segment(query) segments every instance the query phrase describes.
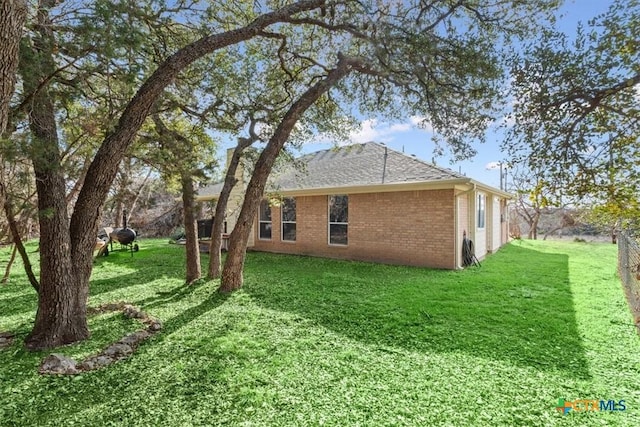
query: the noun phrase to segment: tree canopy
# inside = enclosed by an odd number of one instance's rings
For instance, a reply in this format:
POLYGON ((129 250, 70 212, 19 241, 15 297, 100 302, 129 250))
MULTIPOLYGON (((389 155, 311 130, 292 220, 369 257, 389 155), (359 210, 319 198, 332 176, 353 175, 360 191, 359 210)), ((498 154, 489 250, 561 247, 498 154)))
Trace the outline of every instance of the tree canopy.
MULTIPOLYGON (((39 350, 87 338, 86 307, 92 263, 92 252, 101 212, 121 162, 131 148, 149 116, 178 109, 212 127, 239 134, 258 119, 269 125, 268 143, 258 159, 241 214, 248 225, 264 189, 265 178, 284 145, 295 132, 301 119, 312 132, 338 131, 343 114, 355 107, 391 117, 406 114, 423 116, 457 157, 472 155, 469 140, 483 140, 484 131, 497 112, 504 69, 501 50, 511 37, 530 35, 541 17, 558 3, 554 0, 515 0, 490 3, 473 1, 443 2, 412 1, 371 3, 351 0, 327 0, 202 2, 151 0, 141 2, 96 0, 92 2, 41 0, 32 4, 20 52, 19 84, 10 127, 24 134, 21 154, 32 162, 38 196, 41 265, 39 303, 34 329, 27 339, 28 347, 39 350), (70 173, 64 162, 67 153, 78 153, 83 165, 70 173), (81 181, 71 208, 67 201, 70 181, 81 181), (84 150, 66 150, 75 146, 69 135, 76 135, 88 144, 84 150)), ((238 231, 234 248, 241 250, 248 230, 238 231)))
POLYGON ((618 0, 613 3, 607 12, 578 27, 575 34, 566 34, 554 29, 542 30, 540 40, 528 43, 513 59, 512 66, 513 125, 505 146, 513 162, 527 165, 540 172, 550 188, 574 199, 575 203, 597 204, 615 218, 633 217, 639 215, 640 172, 640 2, 636 0, 618 0))

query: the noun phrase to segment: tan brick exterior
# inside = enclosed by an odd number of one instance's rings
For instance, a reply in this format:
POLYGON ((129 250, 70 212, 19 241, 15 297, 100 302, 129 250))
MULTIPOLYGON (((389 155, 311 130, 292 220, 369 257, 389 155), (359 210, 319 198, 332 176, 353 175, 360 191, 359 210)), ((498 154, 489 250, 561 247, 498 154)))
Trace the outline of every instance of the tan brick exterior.
POLYGON ((448 190, 426 190, 357 194, 349 194, 348 219, 348 246, 328 245, 328 196, 296 196, 296 242, 282 242, 281 236, 280 208, 272 206, 272 239, 268 241, 255 238, 253 249, 263 251, 296 254, 397 264, 452 269, 456 267, 454 189, 448 190))

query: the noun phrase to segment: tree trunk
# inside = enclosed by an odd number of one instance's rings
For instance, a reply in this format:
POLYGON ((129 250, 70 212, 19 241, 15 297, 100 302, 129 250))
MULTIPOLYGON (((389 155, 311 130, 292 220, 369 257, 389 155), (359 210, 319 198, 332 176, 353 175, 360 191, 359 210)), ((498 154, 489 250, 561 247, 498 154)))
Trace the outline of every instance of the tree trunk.
POLYGON ((611 238, 612 244, 617 244, 617 230, 621 229, 622 227, 622 220, 617 218, 611 229, 611 238))
POLYGON ((227 206, 231 191, 238 181, 235 176, 242 154, 242 152, 255 141, 251 138, 241 138, 235 150, 227 167, 224 184, 216 204, 212 229, 210 249, 210 257, 208 277, 211 279, 219 278, 221 273, 221 255, 222 235, 227 206))
POLYGON ((537 231, 539 219, 539 215, 537 214, 536 214, 531 225, 530 233, 531 237, 533 240, 537 240, 537 231))
POLYGON ((5 132, 8 121, 10 101, 14 91, 19 60, 19 46, 27 13, 27 0, 5 0, 0 5, 0 36, 0 136, 5 132))
POLYGON ((154 104, 165 88, 177 77, 179 73, 199 58, 223 48, 255 37, 265 28, 275 23, 286 21, 292 16, 301 12, 313 10, 324 5, 326 0, 301 0, 260 16, 244 27, 209 36, 204 37, 182 48, 168 58, 144 83, 122 113, 115 130, 107 136, 101 145, 88 170, 83 187, 79 194, 71 220, 70 228, 72 248, 72 256, 77 269, 79 283, 88 285, 92 264, 92 251, 95 241, 101 209, 113 182, 118 165, 135 136, 149 114, 154 104))
POLYGON ((113 214, 113 228, 123 228, 123 214, 128 191, 129 178, 128 173, 125 169, 127 166, 127 161, 130 161, 130 158, 126 158, 119 164, 115 181, 117 189, 115 196, 114 194, 115 204, 113 214))
POLYGON ((126 219, 129 223, 130 218, 137 207, 137 205, 148 181, 151 176, 153 170, 150 167, 148 171, 140 186, 135 190, 134 190, 132 195, 133 197, 130 203, 129 210, 128 209, 129 214, 129 218, 126 219))
POLYGON ((183 199, 184 219, 184 223, 186 239, 186 283, 191 284, 201 278, 201 274, 200 255, 194 206, 195 196, 193 178, 189 173, 184 173, 181 180, 183 199))
MULTIPOLYGON (((193 283, 201 277, 200 253, 197 232, 195 206, 195 196, 193 176, 193 162, 189 159, 184 159, 176 152, 173 160, 176 164, 174 171, 177 170, 174 174, 179 174, 181 183, 183 206, 183 219, 186 241, 186 284, 188 285, 193 283)), ((158 114, 153 114, 152 118, 155 124, 158 135, 167 142, 173 139, 173 144, 169 144, 167 149, 170 151, 179 151, 175 144, 182 150, 191 152, 194 148, 189 139, 177 131, 168 128, 158 114)))
POLYGON ((219 49, 253 38, 269 25, 288 20, 292 15, 321 7, 326 0, 302 0, 258 17, 245 27, 202 38, 181 49, 167 59, 144 83, 122 113, 115 130, 105 138, 88 169, 83 186, 79 193, 71 220, 67 216, 64 180, 60 170, 60 158, 53 106, 45 84, 40 87, 55 71, 52 55, 54 45, 53 26, 48 18, 48 9, 56 4, 56 0, 41 0, 36 29, 38 37, 32 45, 38 56, 26 50, 20 66, 25 92, 33 94, 30 118, 35 145, 32 153, 39 199, 41 238, 41 268, 40 295, 34 328, 25 341, 28 348, 35 349, 50 348, 85 339, 89 336, 86 318, 86 304, 93 259, 92 255, 102 208, 115 177, 118 166, 157 99, 178 74, 196 60, 219 49), (34 150, 42 145, 43 151, 34 150))
POLYGON ((17 245, 14 244, 11 253, 10 258, 5 269, 5 272, 0 282, 4 285, 6 285, 10 276, 10 274, 11 268, 15 260, 16 255, 17 251, 17 245))
POLYGON ((37 154, 33 160, 37 188, 40 230, 40 277, 39 300, 34 328, 25 341, 28 348, 36 350, 50 348, 82 340, 90 337, 86 317, 86 302, 88 294, 88 283, 84 284, 77 283, 71 258, 71 246, 67 208, 65 200, 65 181, 58 168, 60 161, 57 140, 57 134, 53 106, 46 91, 42 91, 35 98, 30 114, 31 131, 34 138, 34 149, 37 154))
MULTIPOLYGON (((29 257, 23 244, 22 239, 18 225, 15 219, 11 202, 3 184, 0 183, 0 198, 3 199, 3 208, 8 224, 14 246, 14 254, 12 254, 12 261, 16 250, 20 253, 21 258, 23 262, 24 268, 30 283, 37 293, 39 290, 39 284, 33 272, 32 266, 29 257)), ((7 277, 9 268, 8 267, 6 275, 7 277)))
POLYGON ((340 57, 337 67, 329 72, 327 76, 306 91, 301 96, 291 107, 284 116, 267 145, 262 152, 256 164, 245 194, 244 202, 236 224, 230 236, 229 248, 226 261, 223 269, 221 284, 219 288, 219 292, 230 292, 243 286, 243 270, 249 234, 269 175, 277 157, 281 151, 293 128, 302 115, 316 100, 350 72, 352 71, 352 62, 340 57))
POLYGON ((47 9, 55 4, 55 0, 43 1, 37 15, 36 34, 32 43, 38 55, 23 55, 20 67, 25 92, 34 93, 29 111, 29 122, 32 135, 31 158, 35 173, 40 225, 40 282, 38 308, 33 329, 25 341, 27 348, 34 350, 46 349, 86 339, 89 335, 86 314, 86 302, 88 294, 88 283, 78 283, 71 257, 72 253, 66 202, 66 186, 60 167, 61 160, 54 108, 47 87, 40 87, 40 83, 54 72, 55 68, 52 54, 55 42, 47 9))

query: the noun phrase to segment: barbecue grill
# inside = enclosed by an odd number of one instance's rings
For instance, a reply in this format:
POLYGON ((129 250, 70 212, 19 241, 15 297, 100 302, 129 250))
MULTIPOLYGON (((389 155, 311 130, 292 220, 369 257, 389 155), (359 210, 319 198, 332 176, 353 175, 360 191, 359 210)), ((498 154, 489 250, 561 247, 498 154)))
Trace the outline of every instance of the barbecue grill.
POLYGON ((127 226, 127 211, 123 210, 123 228, 112 229, 111 227, 105 227, 103 232, 100 237, 106 238, 109 245, 109 249, 105 247, 102 251, 101 254, 105 256, 109 255, 109 251, 113 252, 113 244, 114 242, 120 245, 120 250, 126 250, 130 251, 133 257, 133 252, 139 251, 139 247, 135 240, 137 236, 135 231, 127 226))

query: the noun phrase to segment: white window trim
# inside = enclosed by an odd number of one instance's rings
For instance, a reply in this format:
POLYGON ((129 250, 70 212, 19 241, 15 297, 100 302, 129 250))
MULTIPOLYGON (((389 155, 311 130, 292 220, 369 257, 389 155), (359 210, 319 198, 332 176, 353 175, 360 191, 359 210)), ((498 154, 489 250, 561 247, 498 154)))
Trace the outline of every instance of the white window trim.
POLYGON ((484 230, 486 227, 487 208, 486 204, 487 198, 484 193, 479 193, 476 202, 476 228, 479 230, 484 230), (482 227, 480 225, 480 211, 482 213, 483 221, 482 227), (480 199, 482 199, 483 203, 480 203, 480 199), (480 209, 482 204, 482 211, 480 209))
POLYGON ((281 206, 280 210, 281 216, 280 214, 281 220, 281 230, 280 238, 281 236, 281 241, 285 243, 296 243, 297 239, 297 225, 296 226, 296 235, 294 240, 284 239, 284 224, 297 224, 297 206, 297 201, 295 197, 290 197, 287 199, 293 199, 295 204, 295 207, 296 221, 285 221, 283 218, 284 209, 282 209, 283 204, 284 206, 284 200, 281 206))
MULTIPOLYGON (((261 216, 262 210, 260 209, 263 201, 261 201, 260 204, 258 211, 258 224, 259 222, 258 231, 258 240, 267 241, 272 241, 273 235, 273 218, 271 215, 271 221, 266 221, 261 219, 261 216), (265 224, 271 224, 271 237, 269 238, 265 238, 261 236, 261 231, 262 227, 260 226, 264 223, 265 224)), ((266 201, 269 207, 270 213, 272 214, 271 210, 271 206, 270 206, 268 201, 266 201)))
MULTIPOLYGON (((349 222, 331 222, 330 219, 331 214, 330 209, 330 198, 333 196, 345 196, 348 198, 348 194, 335 194, 333 195, 328 195, 327 200, 327 214, 328 212, 327 221, 327 242, 329 246, 343 247, 347 247, 349 244, 348 232, 348 228, 349 222), (331 236, 330 231, 331 225, 347 225, 347 244, 337 243, 331 243, 331 236)), ((348 206, 349 201, 346 205, 348 206)))

